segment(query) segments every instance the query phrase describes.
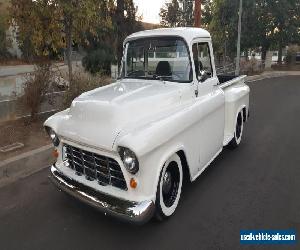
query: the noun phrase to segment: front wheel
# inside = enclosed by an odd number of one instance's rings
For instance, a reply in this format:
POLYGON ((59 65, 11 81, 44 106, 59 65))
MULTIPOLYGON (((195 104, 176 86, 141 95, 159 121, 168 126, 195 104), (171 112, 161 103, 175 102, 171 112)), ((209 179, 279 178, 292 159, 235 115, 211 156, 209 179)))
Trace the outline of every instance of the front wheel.
POLYGON ((238 147, 241 142, 243 131, 243 115, 241 110, 238 115, 237 117, 235 130, 233 139, 230 141, 229 146, 229 147, 233 149, 238 147))
POLYGON ((182 166, 180 158, 177 154, 172 155, 165 163, 161 171, 157 189, 156 198, 156 217, 158 220, 162 220, 171 216, 175 211, 179 202, 180 197, 181 193, 183 179, 183 175, 182 166))

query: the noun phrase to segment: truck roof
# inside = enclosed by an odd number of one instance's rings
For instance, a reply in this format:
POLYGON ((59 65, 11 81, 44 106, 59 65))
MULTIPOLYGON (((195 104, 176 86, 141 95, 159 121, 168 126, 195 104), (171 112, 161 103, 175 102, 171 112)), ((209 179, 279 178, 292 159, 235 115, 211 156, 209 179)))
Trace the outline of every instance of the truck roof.
POLYGON ((198 38, 211 38, 210 33, 207 31, 201 28, 185 27, 178 27, 176 28, 162 28, 137 32, 130 35, 125 39, 124 44, 129 41, 134 40, 140 38, 147 37, 168 36, 178 36, 184 38, 189 44, 193 39, 198 38))

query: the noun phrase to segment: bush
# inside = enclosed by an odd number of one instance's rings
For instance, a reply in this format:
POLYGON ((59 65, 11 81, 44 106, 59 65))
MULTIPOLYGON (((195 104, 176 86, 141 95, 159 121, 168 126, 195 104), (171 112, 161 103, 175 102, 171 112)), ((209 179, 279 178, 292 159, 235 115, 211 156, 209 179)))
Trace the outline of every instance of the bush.
POLYGON ((251 75, 258 74, 262 72, 262 69, 263 65, 258 60, 253 57, 249 60, 241 60, 240 67, 240 69, 243 74, 251 75))
POLYGON ((45 100, 47 96, 46 95, 51 89, 54 85, 53 80, 54 79, 53 74, 51 70, 51 64, 46 62, 42 62, 35 66, 35 71, 28 76, 24 84, 23 91, 24 89, 24 94, 17 99, 18 104, 24 106, 30 110, 31 120, 35 120, 36 116, 40 109, 41 105, 45 100))
POLYGON ((76 72, 73 76, 68 89, 65 93, 64 98, 64 107, 66 108, 70 106, 73 100, 81 94, 85 92, 89 91, 98 87, 104 86, 111 83, 111 78, 103 75, 96 75, 92 76, 87 73, 80 72, 76 72))
POLYGON ((300 52, 300 46, 294 45, 290 46, 289 46, 286 57, 285 56, 285 60, 284 58, 286 64, 290 65, 295 64, 296 60, 296 56, 297 52, 300 52))
POLYGON ((96 74, 98 73, 106 75, 110 75, 111 73, 111 63, 113 62, 114 58, 112 49, 109 47, 105 46, 101 48, 97 48, 96 50, 89 51, 85 57, 83 58, 82 63, 86 71, 90 72, 92 74, 96 74))

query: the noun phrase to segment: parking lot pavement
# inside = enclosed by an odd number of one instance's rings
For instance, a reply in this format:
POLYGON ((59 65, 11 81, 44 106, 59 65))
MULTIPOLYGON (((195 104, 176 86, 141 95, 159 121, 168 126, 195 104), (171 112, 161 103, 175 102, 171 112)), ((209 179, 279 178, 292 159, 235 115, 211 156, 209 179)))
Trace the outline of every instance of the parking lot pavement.
MULTIPOLYGON (((108 217, 58 191, 47 179, 48 171, 45 170, 0 189, 0 249, 148 249, 246 249, 239 244, 240 229, 296 229, 298 239, 300 234, 300 201, 299 197, 300 185, 300 76, 291 76, 264 80, 250 83, 251 93, 250 120, 246 126, 242 143, 239 148, 233 151, 226 149, 194 183, 185 186, 178 209, 173 217, 162 223, 153 221, 141 227, 130 225, 108 217)), ((270 249, 269 245, 262 249, 270 249)))

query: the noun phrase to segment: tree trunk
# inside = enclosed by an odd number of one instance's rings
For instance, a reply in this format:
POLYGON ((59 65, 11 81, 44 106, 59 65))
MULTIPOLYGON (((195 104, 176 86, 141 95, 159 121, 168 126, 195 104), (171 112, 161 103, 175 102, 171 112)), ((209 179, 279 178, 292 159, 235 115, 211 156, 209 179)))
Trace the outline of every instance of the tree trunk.
POLYGON ((117 22, 117 57, 118 67, 118 71, 120 71, 120 67, 123 53, 123 41, 124 37, 123 32, 124 18, 124 0, 117 0, 116 20, 117 22))
POLYGON ((201 0, 195 0, 195 9, 194 13, 195 27, 199 27, 200 29, 201 25, 201 0))
POLYGON ((247 48, 245 51, 245 60, 248 61, 249 61, 249 52, 247 48))
POLYGON ((223 60, 223 66, 224 68, 226 64, 227 50, 227 42, 225 39, 224 43, 224 47, 223 60))
POLYGON ((278 55, 278 64, 281 65, 282 63, 282 58, 283 50, 282 41, 281 38, 279 42, 278 55))
POLYGON ((69 82, 73 81, 72 80, 72 62, 71 58, 72 52, 72 17, 68 17, 65 23, 65 27, 66 41, 66 57, 68 68, 69 82))
POLYGON ((266 60, 266 56, 268 48, 266 47, 268 46, 262 46, 262 51, 261 60, 264 61, 266 60))

